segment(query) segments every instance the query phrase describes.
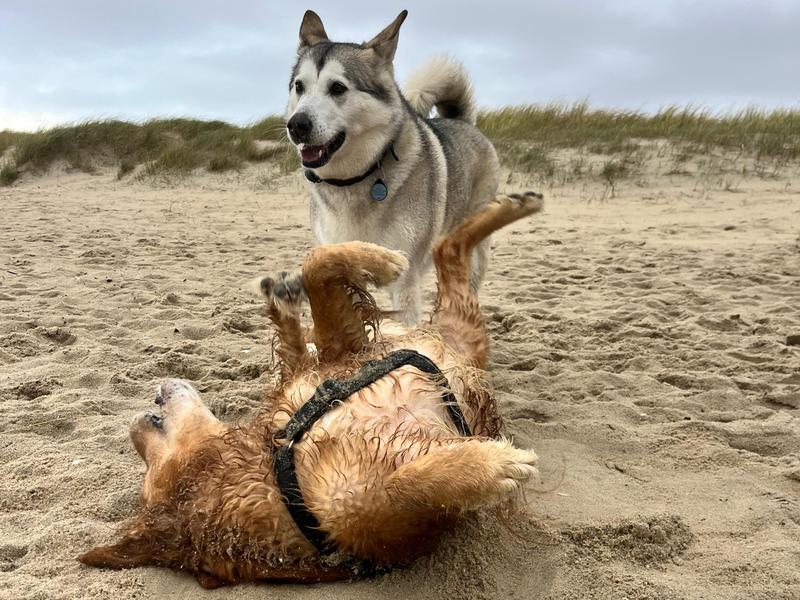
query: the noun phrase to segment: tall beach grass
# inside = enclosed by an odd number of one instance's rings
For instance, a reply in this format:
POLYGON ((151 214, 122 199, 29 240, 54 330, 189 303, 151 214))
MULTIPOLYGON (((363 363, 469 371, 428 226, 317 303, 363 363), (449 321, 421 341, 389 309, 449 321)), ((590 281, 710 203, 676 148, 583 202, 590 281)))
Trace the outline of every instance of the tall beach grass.
MULTIPOLYGON (((664 141, 679 149, 676 160, 684 160, 716 149, 746 155, 757 160, 788 162, 800 159, 800 110, 787 109, 767 111, 754 108, 731 113, 718 114, 699 108, 672 106, 653 114, 630 111, 592 109, 586 103, 521 106, 482 111, 478 117, 478 127, 495 143, 502 162, 513 170, 547 179, 566 168, 554 158, 561 151, 572 149, 582 153, 608 156, 608 161, 595 173, 599 177, 620 177, 635 171, 636 160, 632 158, 645 143, 664 141)), ((184 174, 200 169, 216 172, 239 169, 248 163, 279 161, 285 171, 297 166, 296 154, 288 147, 282 119, 272 116, 242 128, 223 122, 186 119, 158 119, 137 123, 116 120, 90 121, 29 133, 0 130, 0 185, 12 185, 22 173, 42 173, 57 164, 88 172, 101 167, 117 167, 118 178, 126 177, 138 168, 142 176, 184 174)), ((568 169, 576 175, 583 173, 583 162, 575 161, 568 169)))

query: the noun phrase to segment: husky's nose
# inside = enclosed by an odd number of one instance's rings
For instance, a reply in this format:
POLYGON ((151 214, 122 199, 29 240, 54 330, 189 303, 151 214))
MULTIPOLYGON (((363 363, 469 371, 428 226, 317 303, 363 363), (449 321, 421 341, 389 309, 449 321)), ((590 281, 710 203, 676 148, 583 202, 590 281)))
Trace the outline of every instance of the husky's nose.
POLYGON ((313 123, 306 113, 297 113, 290 118, 287 124, 287 128, 294 143, 305 142, 313 127, 313 123))

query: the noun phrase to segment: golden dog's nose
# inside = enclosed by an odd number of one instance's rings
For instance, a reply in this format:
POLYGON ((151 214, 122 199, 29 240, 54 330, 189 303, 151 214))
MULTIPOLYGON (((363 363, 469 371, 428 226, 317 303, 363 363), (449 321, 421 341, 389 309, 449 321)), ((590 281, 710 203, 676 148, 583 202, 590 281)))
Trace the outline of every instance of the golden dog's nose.
POLYGON ((185 391, 192 388, 190 386, 181 380, 177 379, 170 379, 161 384, 158 389, 155 400, 155 404, 162 407, 176 392, 185 391))

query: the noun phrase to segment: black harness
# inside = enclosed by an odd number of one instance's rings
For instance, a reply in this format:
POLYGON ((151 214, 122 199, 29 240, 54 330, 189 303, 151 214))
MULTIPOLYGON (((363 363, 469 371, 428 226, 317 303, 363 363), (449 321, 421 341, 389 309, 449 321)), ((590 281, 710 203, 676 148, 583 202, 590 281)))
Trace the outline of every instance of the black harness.
POLYGON ((319 521, 306 505, 298 481, 295 467, 293 447, 313 425, 319 419, 329 411, 336 402, 340 402, 402 366, 412 366, 432 376, 442 388, 442 398, 453 422, 462 436, 470 436, 471 432, 455 397, 449 389, 448 381, 436 364, 424 355, 408 348, 392 352, 382 359, 369 361, 353 377, 344 380, 328 379, 318 386, 314 394, 292 417, 286 427, 275 434, 276 439, 289 441, 274 454, 274 467, 277 483, 288 511, 303 535, 323 556, 336 550, 326 540, 326 533, 320 529, 319 521))

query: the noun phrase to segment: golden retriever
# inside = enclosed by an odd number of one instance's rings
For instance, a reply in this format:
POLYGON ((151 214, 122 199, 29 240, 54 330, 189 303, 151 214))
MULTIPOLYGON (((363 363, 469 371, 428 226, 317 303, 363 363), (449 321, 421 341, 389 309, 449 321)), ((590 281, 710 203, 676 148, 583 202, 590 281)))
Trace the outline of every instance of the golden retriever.
POLYGON ((500 436, 500 423, 484 372, 488 343, 479 305, 469 286, 469 263, 473 248, 498 228, 542 209, 540 194, 501 196, 440 241, 433 249, 438 288, 436 305, 428 325, 411 330, 387 319, 378 327, 380 316, 366 287, 390 285, 408 265, 401 255, 370 243, 354 242, 312 249, 299 273, 261 281, 269 316, 276 330, 280 373, 279 385, 267 394, 264 407, 245 423, 229 426, 216 419, 189 384, 173 379, 161 385, 156 400, 161 412, 137 414, 129 429, 134 444, 147 466, 137 515, 125 525, 121 540, 114 545, 97 547, 78 558, 87 565, 110 568, 160 565, 193 573, 204 588, 251 580, 314 582, 354 577, 362 567, 406 564, 433 548, 443 531, 467 511, 509 501, 536 472, 536 453, 516 448, 500 436), (310 349, 300 319, 300 304, 307 299, 313 319, 310 349), (388 364, 399 357, 418 357, 417 363, 388 364))

